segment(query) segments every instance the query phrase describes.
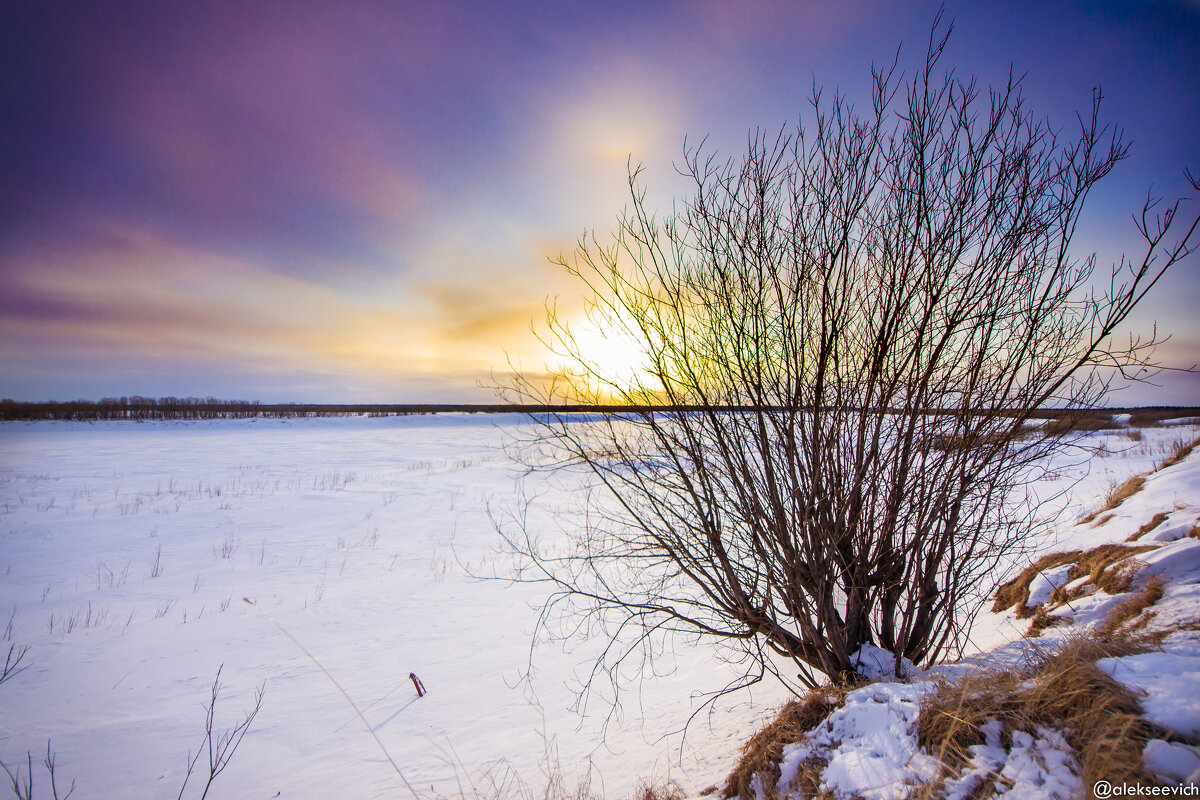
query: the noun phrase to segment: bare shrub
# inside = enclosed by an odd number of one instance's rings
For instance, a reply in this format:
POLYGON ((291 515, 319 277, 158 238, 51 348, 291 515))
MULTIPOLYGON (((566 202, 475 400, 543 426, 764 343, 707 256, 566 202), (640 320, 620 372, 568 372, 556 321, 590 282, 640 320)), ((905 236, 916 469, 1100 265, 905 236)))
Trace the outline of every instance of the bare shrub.
POLYGON ((542 339, 559 360, 536 372, 516 371, 504 399, 542 406, 521 456, 535 469, 561 469, 588 476, 568 555, 544 548, 520 509, 497 524, 523 565, 517 577, 551 586, 541 633, 603 635, 611 641, 583 688, 629 684, 618 672, 649 668, 663 636, 694 635, 723 644, 722 654, 744 670, 730 692, 772 674, 796 691, 851 673, 853 654, 869 642, 922 664, 963 646, 966 626, 991 595, 994 566, 1019 551, 1043 522, 1029 503, 1028 486, 1075 433, 1071 426, 1032 438, 1024 434, 1050 408, 1096 409, 1106 397, 1114 369, 1131 376, 1153 369, 1154 338, 1116 338, 1124 320, 1171 266, 1190 254, 1199 220, 1149 201, 1136 221, 1145 249, 1097 276, 1095 255, 1078 254, 1073 238, 1087 195, 1127 154, 1121 133, 1100 120, 1100 94, 1069 138, 1029 113, 1016 80, 991 90, 939 70, 948 35, 935 24, 924 61, 909 79, 893 67, 874 70, 870 104, 853 108, 843 95, 813 92, 810 120, 791 133, 752 132, 745 155, 729 160, 687 142, 679 169, 693 189, 675 213, 659 218, 649 206, 638 169, 629 169, 630 204, 611 243, 585 234, 574 254, 557 262, 582 282, 588 318, 574 320, 550 303, 542 339), (588 349, 581 324, 633 346, 624 364, 613 365, 588 349), (580 422, 569 409, 605 411, 580 422))
MULTIPOLYGON (((34 789, 34 766, 31 752, 27 752, 26 761, 24 767, 24 775, 22 775, 22 765, 18 762, 15 771, 6 764, 0 761, 0 766, 5 772, 9 779, 14 796, 19 800, 35 800, 34 789)), ((57 786, 56 765, 56 757, 51 748, 51 742, 47 740, 46 755, 42 762, 50 784, 50 800, 65 800, 73 794, 77 784, 72 780, 70 788, 61 797, 57 786)))
POLYGON ((207 776, 199 797, 204 800, 217 776, 226 768, 262 707, 266 685, 261 685, 255 692, 253 708, 247 711, 240 722, 224 732, 217 732, 215 725, 215 711, 221 688, 220 678, 223 664, 218 670, 212 684, 210 697, 206 707, 205 735, 194 756, 189 752, 186 773, 177 797, 182 798, 202 755, 206 755, 207 776))
POLYGON ((12 679, 18 674, 29 667, 20 665, 29 650, 29 646, 22 646, 10 645, 0 676, 0 684, 12 679))

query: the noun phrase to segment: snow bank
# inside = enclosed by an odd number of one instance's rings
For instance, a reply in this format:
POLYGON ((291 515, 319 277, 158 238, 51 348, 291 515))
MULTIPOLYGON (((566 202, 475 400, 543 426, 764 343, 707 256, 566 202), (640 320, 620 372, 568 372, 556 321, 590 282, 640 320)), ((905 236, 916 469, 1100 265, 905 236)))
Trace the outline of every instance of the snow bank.
POLYGON ((1185 736, 1194 737, 1200 735, 1200 640, 1193 633, 1172 636, 1165 641, 1163 651, 1099 660, 1097 665, 1115 679, 1142 695, 1141 702, 1147 718, 1155 724, 1185 736))

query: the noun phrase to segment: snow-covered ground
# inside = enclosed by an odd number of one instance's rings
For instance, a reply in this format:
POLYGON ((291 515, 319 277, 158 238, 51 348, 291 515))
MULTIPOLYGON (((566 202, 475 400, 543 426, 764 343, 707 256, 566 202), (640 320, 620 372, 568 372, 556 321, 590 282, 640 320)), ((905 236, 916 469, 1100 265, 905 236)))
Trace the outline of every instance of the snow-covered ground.
MULTIPOLYGON (((306 648, 362 708, 373 730, 414 788, 457 794, 456 776, 474 776, 500 760, 533 785, 549 761, 574 776, 594 767, 594 785, 611 797, 627 796, 638 777, 673 778, 692 791, 723 782, 741 744, 786 697, 779 687, 764 686, 732 698, 694 721, 683 740, 678 733, 700 701, 694 692, 723 685, 722 666, 703 648, 680 648, 674 674, 634 687, 605 735, 605 708, 582 719, 571 710, 573 682, 589 663, 592 643, 539 646, 531 682, 522 684, 541 587, 475 580, 465 573, 505 569, 487 509, 513 502, 518 474, 501 447, 517 417, 440 415, 419 417, 140 423, 2 423, 0 435, 0 645, 29 645, 24 671, 0 686, 0 760, 11 765, 52 742, 59 779, 76 779, 82 797, 174 797, 204 730, 205 701, 219 665, 225 687, 216 712, 218 729, 236 724, 260 683, 267 687, 263 709, 211 796, 249 798, 397 797, 408 792, 339 691, 289 636, 306 648), (430 693, 417 700, 408 673, 418 674, 430 693)), ((1090 436, 1101 455, 1067 460, 1042 488, 1048 496, 1085 476, 1061 502, 1060 524, 1036 546, 1043 551, 1124 537, 1161 509, 1171 515, 1153 534, 1186 529, 1200 514, 1200 452, 1179 468, 1160 474, 1100 527, 1073 525, 1109 486, 1151 468, 1180 441, 1197 435, 1194 425, 1143 429, 1141 442, 1120 431, 1090 436)), ((1183 681, 1196 681, 1195 643, 1171 664, 1129 661, 1111 666, 1118 678, 1166 687, 1163 670, 1178 669, 1183 681)), ((990 614, 977 628, 976 647, 984 652, 1019 636, 1028 622, 990 614)), ((1163 601, 1195 608, 1195 598, 1171 591, 1163 601)), ((1168 573, 1195 556, 1162 557, 1168 573)), ((862 697, 863 713, 878 713, 877 698, 862 697)))
POLYGON ((572 711, 574 678, 588 665, 589 643, 538 648, 532 684, 522 684, 541 587, 473 580, 464 571, 505 571, 487 508, 513 502, 518 472, 502 448, 517 416, 442 415, 403 417, 136 423, 0 423, 0 632, 12 619, 1 645, 29 645, 25 671, 0 686, 0 760, 11 766, 52 743, 59 778, 76 779, 84 797, 175 797, 189 755, 203 740, 205 705, 216 670, 224 664, 217 723, 223 730, 239 721, 257 686, 265 683, 265 705, 228 769, 214 784, 216 797, 262 798, 397 797, 408 793, 344 697, 276 624, 309 650, 362 708, 374 731, 414 788, 457 794, 457 776, 477 776, 489 764, 503 759, 528 783, 538 785, 549 762, 571 777, 590 768, 609 796, 626 795, 639 777, 670 776, 698 789, 720 781, 742 739, 784 696, 776 686, 733 699, 692 724, 681 747, 680 731, 697 704, 694 689, 722 684, 719 666, 702 650, 682 653, 676 674, 633 690, 604 737, 605 707, 582 719, 572 711), (408 673, 419 675, 429 693, 417 700, 408 673))

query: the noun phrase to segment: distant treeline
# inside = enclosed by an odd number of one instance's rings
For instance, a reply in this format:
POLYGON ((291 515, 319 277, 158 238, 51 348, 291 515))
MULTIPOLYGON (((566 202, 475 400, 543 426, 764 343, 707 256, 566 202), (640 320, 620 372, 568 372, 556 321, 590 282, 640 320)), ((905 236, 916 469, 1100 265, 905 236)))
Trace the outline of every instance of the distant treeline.
MULTIPOLYGON (((739 406, 681 406, 673 407, 609 405, 601 406, 564 405, 556 406, 504 404, 307 404, 289 403, 273 404, 251 401, 188 397, 170 397, 154 398, 132 396, 91 400, 28 402, 0 399, 0 420, 192 420, 246 418, 289 418, 355 416, 392 416, 446 413, 640 413, 669 410, 677 412, 732 412, 754 410, 739 406)), ((1082 410, 1044 409, 1034 413, 1035 417, 1054 419, 1075 429, 1099 430, 1117 427, 1112 415, 1127 413, 1132 416, 1126 425, 1140 427, 1157 424, 1161 420, 1200 415, 1200 408, 1154 406, 1150 407, 1082 410)))
POLYGON ((613 406, 590 407, 493 404, 308 404, 286 403, 274 404, 251 401, 188 397, 170 397, 154 398, 131 396, 93 401, 87 400, 35 402, 26 402, 9 399, 0 400, 0 420, 197 420, 265 417, 270 418, 331 417, 342 416, 391 416, 445 413, 577 412, 604 412, 649 410, 641 407, 613 406))

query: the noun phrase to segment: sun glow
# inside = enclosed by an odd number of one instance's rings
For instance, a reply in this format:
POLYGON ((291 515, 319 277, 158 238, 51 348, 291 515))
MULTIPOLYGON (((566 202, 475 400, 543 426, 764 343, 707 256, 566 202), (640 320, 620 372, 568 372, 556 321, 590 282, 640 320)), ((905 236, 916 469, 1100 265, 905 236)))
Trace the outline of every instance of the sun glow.
POLYGON ((603 314, 594 312, 576 317, 567 324, 564 338, 569 350, 578 356, 560 358, 559 366, 561 373, 569 377, 577 389, 601 396, 605 400, 615 402, 626 400, 641 402, 653 400, 652 395, 661 391, 662 385, 654 374, 651 357, 646 343, 634 333, 637 329, 631 320, 613 313, 603 314))

